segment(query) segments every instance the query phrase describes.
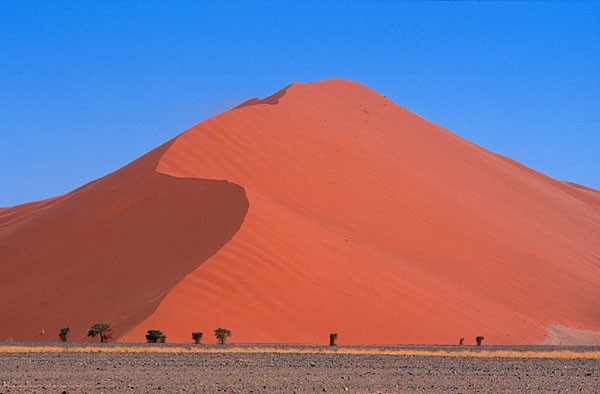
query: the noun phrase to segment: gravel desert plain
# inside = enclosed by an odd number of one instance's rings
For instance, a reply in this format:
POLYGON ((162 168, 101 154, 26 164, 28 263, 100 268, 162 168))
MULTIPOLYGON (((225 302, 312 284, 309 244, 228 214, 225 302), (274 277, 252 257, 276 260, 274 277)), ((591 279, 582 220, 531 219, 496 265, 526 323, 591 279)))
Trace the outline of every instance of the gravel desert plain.
POLYGON ((439 346, 365 347, 330 347, 251 345, 179 345, 105 344, 101 345, 12 343, 0 345, 0 393, 110 393, 133 392, 250 393, 272 392, 293 393, 319 392, 382 393, 532 393, 571 392, 594 393, 600 389, 600 347, 516 346, 439 346))

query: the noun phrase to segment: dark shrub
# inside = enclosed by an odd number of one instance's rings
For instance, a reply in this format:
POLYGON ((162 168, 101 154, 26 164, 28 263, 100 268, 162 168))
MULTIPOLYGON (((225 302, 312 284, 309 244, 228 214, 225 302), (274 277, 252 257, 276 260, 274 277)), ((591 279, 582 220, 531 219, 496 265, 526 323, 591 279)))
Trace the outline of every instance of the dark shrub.
POLYGON ((63 327, 65 328, 61 328, 59 335, 58 335, 62 342, 67 342, 68 337, 70 330, 70 328, 68 327, 63 327))
POLYGON ((219 328, 215 329, 215 336, 218 340, 220 344, 224 344, 227 339, 228 338, 232 335, 230 330, 229 330, 225 328, 219 328))
POLYGON ((201 338, 202 340, 203 333, 201 332, 192 332, 192 339, 193 339, 195 344, 200 344, 201 338))
POLYGON ((336 346, 336 342, 338 335, 337 333, 332 333, 329 335, 330 341, 329 345, 332 346, 336 346))
POLYGON ((149 343, 165 343, 167 338, 165 334, 164 334, 159 330, 148 330, 147 334, 145 336, 148 344, 149 343))
POLYGON ((88 336, 93 338, 94 337, 98 335, 100 338, 101 343, 107 342, 110 338, 112 334, 112 329, 110 328, 110 324, 104 323, 95 323, 90 329, 88 333, 88 336))

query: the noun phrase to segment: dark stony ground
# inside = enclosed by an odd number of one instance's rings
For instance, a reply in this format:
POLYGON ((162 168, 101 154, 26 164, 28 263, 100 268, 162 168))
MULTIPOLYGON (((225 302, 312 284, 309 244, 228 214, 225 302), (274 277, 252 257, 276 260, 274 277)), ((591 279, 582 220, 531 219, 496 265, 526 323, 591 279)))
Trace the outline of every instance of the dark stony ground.
POLYGON ((0 351, 0 393, 143 393, 156 392, 175 393, 179 392, 200 393, 302 393, 325 392, 344 393, 541 393, 566 392, 600 393, 600 359, 552 359, 448 357, 331 354, 235 353, 63 353, 59 352, 39 353, 4 353, 0 351))

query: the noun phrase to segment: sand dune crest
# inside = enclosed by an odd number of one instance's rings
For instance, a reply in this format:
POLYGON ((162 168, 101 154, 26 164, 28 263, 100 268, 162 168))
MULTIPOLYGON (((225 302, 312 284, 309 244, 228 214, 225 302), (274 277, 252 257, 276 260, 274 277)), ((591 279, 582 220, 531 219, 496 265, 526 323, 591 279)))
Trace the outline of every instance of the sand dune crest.
POLYGON ((146 329, 161 329, 171 342, 190 342, 192 331, 204 331, 206 342, 213 342, 211 331, 218 326, 230 328, 235 342, 325 343, 330 332, 338 332, 340 344, 456 343, 463 336, 469 343, 482 334, 492 344, 523 344, 543 342, 548 323, 600 332, 600 206, 597 191, 558 181, 477 146, 399 106, 361 84, 340 79, 308 84, 293 84, 263 100, 254 99, 195 126, 131 166, 54 201, 51 209, 41 210, 40 204, 0 211, 0 247, 10 252, 1 268, 9 273, 4 289, 10 289, 0 308, 11 317, 0 328, 0 337, 31 339, 30 327, 39 328, 41 319, 57 327, 69 316, 83 314, 79 326, 96 317, 116 322, 120 341, 143 341, 146 329), (74 240, 63 235, 66 227, 82 236, 76 240, 104 261, 119 261, 99 276, 93 263, 81 268, 83 252, 71 249, 74 240), (133 293, 117 308, 83 302, 108 288, 124 288, 133 293), (61 286, 38 286, 31 269, 48 263, 43 273, 61 286), (151 259, 162 270, 155 276, 135 279, 151 259), (96 290, 74 298, 64 289, 74 283, 96 290), (118 228, 127 228, 126 235, 149 230, 143 237, 107 237, 118 228), (86 225, 105 238, 83 237, 86 225), (127 212, 119 226, 105 219, 127 212), (35 301, 49 296, 55 300, 50 308, 35 301), (18 297, 26 297, 18 309, 10 306, 18 297))

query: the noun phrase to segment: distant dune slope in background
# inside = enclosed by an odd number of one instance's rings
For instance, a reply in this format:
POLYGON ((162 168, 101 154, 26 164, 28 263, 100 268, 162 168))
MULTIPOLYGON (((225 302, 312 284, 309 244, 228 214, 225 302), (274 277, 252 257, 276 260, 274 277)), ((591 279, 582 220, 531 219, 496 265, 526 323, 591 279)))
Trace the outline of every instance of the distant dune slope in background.
POLYGON ((190 342, 192 331, 204 331, 206 342, 213 342, 212 329, 229 327, 236 342, 326 343, 329 333, 338 332, 340 344, 455 343, 463 336, 469 344, 476 335, 484 335, 487 343, 502 344, 542 343, 548 327, 560 326, 579 330, 584 334, 568 336, 588 343, 600 326, 600 194, 595 190, 560 182, 479 147, 410 112, 360 84, 339 79, 311 84, 294 84, 264 100, 254 99, 200 124, 125 168, 62 197, 0 211, 1 286, 0 314, 9 318, 0 322, 0 338, 33 339, 41 327, 56 329, 69 324, 83 330, 99 320, 115 323, 118 340, 141 342, 147 329, 163 329, 170 342, 190 342))

